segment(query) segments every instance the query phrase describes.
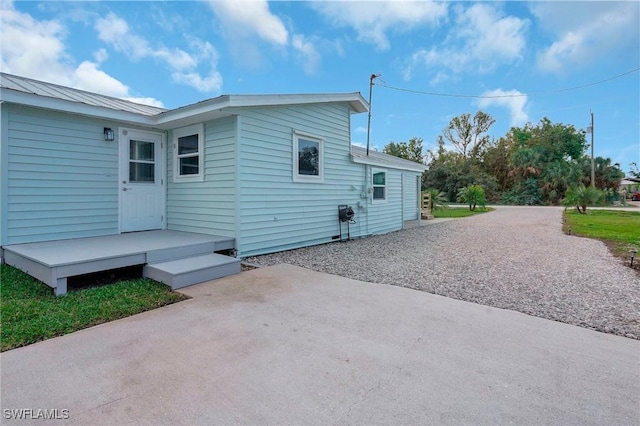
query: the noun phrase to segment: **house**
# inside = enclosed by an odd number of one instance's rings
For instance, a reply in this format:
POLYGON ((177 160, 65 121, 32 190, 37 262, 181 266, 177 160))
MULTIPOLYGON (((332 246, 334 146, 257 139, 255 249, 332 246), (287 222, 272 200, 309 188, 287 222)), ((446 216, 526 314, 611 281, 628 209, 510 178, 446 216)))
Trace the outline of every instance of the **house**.
POLYGON ((164 230, 228 238, 236 258, 240 258, 334 241, 341 238, 368 236, 402 229, 406 221, 419 219, 420 177, 426 166, 376 152, 350 145, 351 115, 368 111, 368 104, 359 93, 260 95, 227 95, 169 110, 7 74, 0 74, 0 242, 6 259, 8 248, 28 244, 128 234, 139 231, 164 230), (354 214, 350 221, 339 221, 339 206, 350 206, 354 214))
POLYGON ((619 188, 618 192, 619 190, 620 195, 623 199, 630 198, 634 199, 634 194, 640 192, 640 179, 632 176, 628 176, 620 180, 619 188))

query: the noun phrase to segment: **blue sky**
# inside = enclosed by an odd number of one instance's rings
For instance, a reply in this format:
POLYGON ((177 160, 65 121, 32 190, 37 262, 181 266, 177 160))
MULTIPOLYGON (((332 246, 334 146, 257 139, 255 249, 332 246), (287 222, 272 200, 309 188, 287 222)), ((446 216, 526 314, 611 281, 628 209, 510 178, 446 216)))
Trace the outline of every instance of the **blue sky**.
MULTIPOLYGON (((488 112, 497 120, 489 133, 498 139, 512 127, 537 122, 543 117, 586 130, 592 110, 595 117, 595 154, 611 158, 627 171, 632 160, 640 164, 640 3, 636 1, 439 2, 283 1, 278 2, 226 0, 203 2, 49 2, 0 0, 1 71, 137 101, 173 108, 225 94, 349 92, 359 91, 368 99, 370 74, 382 74, 373 89, 371 145, 379 150, 390 141, 406 141, 412 137, 423 137, 425 148, 434 148, 436 139, 451 118, 463 113, 488 112), (414 91, 397 91, 383 85, 414 91)), ((352 118, 353 143, 366 143, 367 114, 358 114, 352 118)))

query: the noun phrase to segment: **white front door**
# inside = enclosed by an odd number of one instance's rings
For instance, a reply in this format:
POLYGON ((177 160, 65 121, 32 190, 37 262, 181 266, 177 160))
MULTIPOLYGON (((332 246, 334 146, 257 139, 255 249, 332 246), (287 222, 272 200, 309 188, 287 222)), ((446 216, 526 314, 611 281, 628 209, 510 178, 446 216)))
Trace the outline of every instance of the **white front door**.
POLYGON ((120 133, 120 228, 121 232, 126 232, 159 229, 163 228, 164 211, 165 207, 164 175, 165 171, 164 162, 164 143, 162 134, 121 128, 120 133))

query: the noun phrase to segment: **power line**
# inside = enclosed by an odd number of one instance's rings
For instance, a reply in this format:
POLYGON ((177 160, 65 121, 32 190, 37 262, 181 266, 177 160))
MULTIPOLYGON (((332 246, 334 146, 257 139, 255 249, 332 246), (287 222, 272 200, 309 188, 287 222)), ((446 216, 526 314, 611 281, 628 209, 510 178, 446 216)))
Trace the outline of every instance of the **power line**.
POLYGON ((640 67, 618 75, 594 82, 572 87, 543 92, 524 93, 512 94, 490 95, 476 95, 456 94, 452 94, 433 92, 429 92, 396 87, 385 84, 374 83, 375 85, 398 91, 434 96, 445 97, 468 98, 484 99, 499 98, 509 98, 529 96, 538 96, 558 93, 575 90, 579 89, 604 83, 639 71, 640 67))

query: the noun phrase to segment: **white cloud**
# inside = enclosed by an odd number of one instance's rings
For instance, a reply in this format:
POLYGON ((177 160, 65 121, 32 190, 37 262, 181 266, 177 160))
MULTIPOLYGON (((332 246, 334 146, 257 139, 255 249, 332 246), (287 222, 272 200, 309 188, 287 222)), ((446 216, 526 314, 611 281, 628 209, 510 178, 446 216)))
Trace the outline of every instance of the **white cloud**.
POLYGON ((222 77, 216 69, 217 65, 217 53, 215 49, 210 43, 195 39, 191 41, 190 46, 194 53, 190 53, 178 48, 170 48, 161 45, 153 48, 146 39, 133 33, 126 21, 113 13, 109 13, 105 18, 98 19, 94 25, 100 39, 112 46, 115 50, 121 52, 135 61, 147 58, 153 58, 162 61, 171 69, 173 81, 190 86, 201 92, 215 92, 220 90, 222 86, 222 77), (209 70, 207 76, 201 76, 198 70, 202 63, 209 70))
POLYGON ((333 25, 351 27, 358 33, 358 39, 376 45, 379 50, 386 50, 390 48, 390 43, 386 33, 392 30, 403 31, 422 24, 436 24, 447 15, 447 4, 443 2, 422 1, 418 2, 398 1, 381 1, 371 2, 349 1, 322 1, 310 3, 312 7, 322 15, 333 25))
POLYGON ((545 2, 533 3, 530 8, 538 20, 541 27, 557 39, 538 53, 537 64, 542 71, 552 73, 560 73, 577 67, 581 68, 614 54, 626 53, 629 58, 638 57, 640 34, 640 3, 636 2, 545 2), (634 55, 628 55, 628 52, 634 52, 634 55))
POLYGON ((206 77, 203 77, 199 74, 195 72, 174 72, 172 75, 173 80, 193 87, 202 92, 218 91, 222 85, 222 76, 217 72, 212 70, 206 77))
POLYGON ((526 41, 523 33, 526 27, 526 21, 512 16, 502 16, 498 10, 485 4, 476 4, 459 15, 457 21, 458 37, 465 40, 465 47, 473 52, 474 59, 481 64, 482 68, 493 69, 499 63, 511 63, 521 58, 521 54, 526 45, 526 41))
POLYGON ((119 81, 98 68, 96 63, 85 61, 80 64, 75 71, 74 87, 93 92, 107 94, 111 96, 122 98, 130 96, 128 87, 119 81))
POLYGON ((11 1, 0 1, 0 26, 1 54, 0 69, 4 72, 120 98, 127 99, 151 105, 162 106, 161 102, 152 98, 137 98, 131 95, 130 88, 98 68, 100 64, 107 58, 106 51, 99 50, 93 54, 96 62, 84 61, 76 66, 72 57, 67 53, 64 41, 67 35, 67 30, 61 22, 54 20, 38 21, 28 14, 16 11, 11 1))
POLYGON ((59 75, 70 67, 70 60, 65 51, 63 40, 66 35, 66 30, 62 24, 54 20, 40 22, 33 19, 30 15, 16 11, 13 7, 12 2, 2 1, 0 5, 0 32, 2 64, 2 71, 17 74, 24 76, 43 75, 50 81, 63 77, 59 75))
POLYGON ((96 62, 101 63, 107 60, 109 55, 108 56, 108 52, 103 48, 101 48, 94 52, 93 56, 96 61, 96 62))
POLYGON ((283 46, 287 44, 289 35, 281 19, 271 13, 267 0, 213 0, 208 3, 220 20, 227 37, 236 37, 245 38, 251 35, 257 35, 264 40, 274 44, 283 46))
POLYGON ((529 120, 528 114, 526 113, 525 108, 528 98, 526 95, 516 90, 511 90, 507 91, 500 89, 494 89, 496 90, 486 91, 481 95, 487 97, 479 99, 477 103, 480 108, 500 107, 507 108, 510 112, 510 126, 521 126, 527 123, 529 120))
POLYGON ((306 74, 314 74, 316 71, 320 61, 320 55, 312 42, 302 35, 297 34, 292 37, 292 47, 298 52, 298 56, 303 63, 303 68, 306 74))
MULTIPOLYGON (((321 61, 321 56, 318 45, 327 45, 327 41, 316 37, 309 37, 302 34, 294 34, 289 31, 282 18, 272 13, 266 0, 212 0, 208 3, 218 19, 223 34, 232 46, 230 50, 236 61, 244 66, 257 69, 263 68, 268 60, 263 48, 256 40, 263 41, 279 50, 280 54, 285 55, 291 50, 293 56, 302 67, 306 74, 314 74, 317 70, 321 61)), ((335 44, 334 47, 340 55, 342 51, 340 44, 335 44)))
MULTIPOLYGON (((471 70, 482 72, 488 72, 504 64, 511 64, 520 60, 526 45, 525 32, 529 21, 511 16, 506 16, 494 5, 479 3, 466 8, 462 6, 455 8, 455 24, 451 32, 440 46, 419 49, 413 53, 404 72, 405 77, 411 75, 414 68, 425 66, 432 68, 442 67, 450 70, 455 73, 459 73, 471 70)), ((442 80, 446 74, 439 73, 436 81, 442 80)))

